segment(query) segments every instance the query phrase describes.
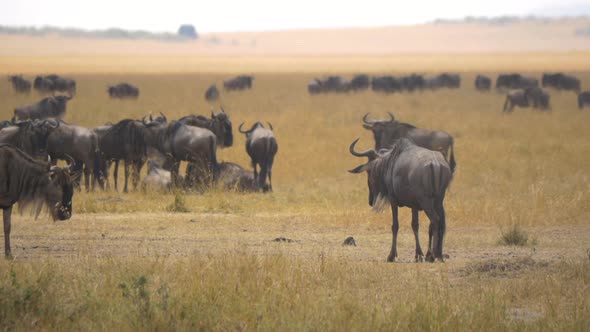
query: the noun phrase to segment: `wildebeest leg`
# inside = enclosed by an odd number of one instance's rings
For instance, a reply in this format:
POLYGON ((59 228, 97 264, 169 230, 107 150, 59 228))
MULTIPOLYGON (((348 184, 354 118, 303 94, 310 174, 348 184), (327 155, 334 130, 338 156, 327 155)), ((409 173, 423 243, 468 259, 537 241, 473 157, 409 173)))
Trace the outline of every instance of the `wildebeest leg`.
POLYGON ((392 243, 392 247, 389 255, 387 259, 388 262, 394 262, 396 257, 397 257, 397 236, 399 228, 398 213, 398 205, 392 202, 391 204, 392 214, 392 236, 393 234, 392 243))
POLYGON ((268 167, 266 162, 262 162, 260 166, 260 171, 258 181, 258 186, 259 190, 263 190, 264 189, 267 176, 268 167))
POLYGON ((419 213, 418 209, 412 209, 412 229, 414 233, 416 246, 415 255, 415 261, 418 262, 422 262, 424 258, 424 255, 421 248, 419 240, 419 213))
POLYGON ((84 180, 86 192, 89 192, 90 190, 90 169, 87 163, 85 163, 83 173, 84 171, 84 180))
POLYGON ((3 210, 4 233, 5 243, 5 257, 8 259, 12 259, 10 242, 11 222, 11 217, 12 207, 8 207, 3 210))
POLYGON ((119 164, 119 160, 115 160, 114 163, 114 185, 115 191, 119 192, 118 191, 118 176, 119 164))
POLYGON ((124 187, 123 191, 124 193, 128 193, 128 186, 129 170, 130 164, 128 161, 124 161, 124 187))
POLYGON ((143 160, 139 159, 139 160, 133 162, 132 175, 132 182, 134 189, 135 190, 136 190, 140 180, 140 176, 141 170, 143 166, 143 160))
POLYGON ((269 186, 268 190, 272 192, 272 168, 274 160, 272 158, 269 162, 268 168, 268 172, 269 186))
POLYGON ((427 253, 427 261, 433 262, 437 258, 443 261, 442 253, 440 252, 442 240, 440 236, 442 228, 440 222, 441 218, 435 210, 434 208, 424 208, 424 211, 427 215, 430 220, 430 226, 429 235, 431 238, 429 249, 430 257, 427 253))
POLYGON ((256 183, 258 180, 257 163, 253 161, 252 162, 252 166, 254 170, 254 179, 256 183))
POLYGON ((442 202, 438 205, 438 213, 440 217, 439 238, 439 243, 440 257, 441 261, 444 261, 443 249, 444 235, 445 237, 446 227, 446 220, 445 211, 442 202))

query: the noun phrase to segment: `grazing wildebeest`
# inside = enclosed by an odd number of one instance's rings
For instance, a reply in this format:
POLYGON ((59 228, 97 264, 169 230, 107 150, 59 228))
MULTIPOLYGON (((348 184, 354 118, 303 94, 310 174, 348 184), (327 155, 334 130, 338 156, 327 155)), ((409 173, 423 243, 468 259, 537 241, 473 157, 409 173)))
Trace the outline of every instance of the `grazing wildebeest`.
POLYGON ((254 176, 258 183, 258 188, 264 188, 266 184, 266 178, 268 175, 268 190, 272 192, 272 168, 275 156, 278 150, 278 145, 275 137, 273 133, 273 129, 272 124, 268 123, 270 129, 265 128, 262 123, 256 122, 249 130, 243 131, 242 127, 244 123, 239 124, 239 132, 245 134, 247 138, 246 143, 246 150, 251 159, 251 163, 254 170, 254 176), (260 175, 257 171, 257 165, 260 165, 260 175))
POLYGON ((522 107, 527 107, 531 106, 537 109, 546 110, 550 108, 550 103, 549 105, 550 98, 548 93, 542 89, 538 87, 531 87, 533 88, 519 89, 512 89, 508 91, 505 102, 503 108, 503 112, 512 112, 515 106, 522 107))
POLYGON ((216 114, 212 110, 211 114, 211 120, 201 115, 190 115, 182 117, 178 121, 184 124, 208 129, 216 135, 217 139, 217 147, 222 148, 231 147, 233 144, 233 132, 231 120, 222 107, 220 112, 216 114))
MULTIPOLYGON (((144 165, 147 153, 147 145, 144 138, 144 126, 141 121, 129 119, 125 119, 111 126, 107 125, 93 129, 98 136, 99 148, 103 165, 107 165, 109 161, 116 161, 123 160, 125 165, 124 172, 125 181, 123 191, 128 192, 129 167, 134 165, 133 184, 135 189, 139 181, 138 165, 144 165)), ((118 175, 118 163, 115 167, 115 189, 117 189, 118 175)), ((101 169, 101 172, 104 176, 108 170, 101 169)))
POLYGON ((531 87, 538 87, 538 80, 534 78, 530 77, 526 77, 520 74, 516 73, 510 74, 500 74, 496 81, 496 89, 516 89, 520 88, 525 89, 531 87))
POLYGON ((86 191, 94 190, 97 181, 102 189, 104 188, 103 181, 98 168, 99 162, 101 158, 98 143, 98 136, 93 130, 79 126, 70 124, 60 121, 60 125, 49 134, 47 141, 47 150, 53 161, 62 160, 67 160, 70 156, 74 159, 77 166, 84 174, 84 180, 86 191))
POLYGON ((227 190, 232 190, 242 192, 255 192, 261 190, 265 192, 269 190, 269 186, 266 184, 260 189, 259 184, 255 179, 254 172, 246 170, 239 165, 229 162, 221 162, 219 166, 218 172, 216 177, 216 181, 223 184, 223 187, 227 190))
POLYGON ((114 86, 108 86, 108 93, 111 98, 117 98, 121 99, 128 98, 137 99, 139 96, 139 89, 135 86, 128 83, 121 83, 114 86))
POLYGON ((542 87, 551 87, 560 90, 570 90, 579 93, 581 90, 581 85, 580 80, 573 76, 568 75, 561 73, 556 73, 550 74, 545 72, 542 77, 542 87))
POLYGON ((239 76, 223 82, 224 88, 224 89, 228 91, 237 90, 251 89, 254 77, 249 75, 239 75, 239 76))
MULTIPOLYGON (((194 162, 201 173, 196 177, 201 181, 200 184, 207 185, 214 179, 216 170, 218 166, 216 155, 216 150, 217 140, 215 134, 207 129, 184 124, 178 121, 173 121, 169 123, 162 123, 154 121, 147 122, 143 118, 142 120, 144 127, 144 135, 147 145, 157 150, 163 155, 172 157, 178 164, 182 161, 194 162)), ((171 169, 173 180, 178 179, 178 168, 171 169)))
POLYGON ((585 105, 590 105, 590 91, 585 91, 580 93, 579 93, 577 97, 578 101, 578 105, 580 110, 582 110, 583 109, 585 105))
POLYGON ((370 80, 368 75, 364 74, 357 74, 351 79, 350 84, 350 89, 353 91, 357 91, 366 90, 369 88, 370 84, 370 80))
POLYGON ((425 259, 432 262, 436 259, 443 261, 443 243, 446 227, 445 211, 443 206, 446 190, 452 178, 452 173, 448 164, 442 154, 416 145, 410 139, 402 138, 393 143, 391 149, 378 151, 370 150, 360 153, 355 152, 354 148, 359 139, 354 141, 349 148, 351 155, 359 157, 368 157, 368 162, 349 171, 355 173, 367 172, 369 192, 369 205, 379 211, 385 204, 390 203, 392 211, 392 231, 393 235, 391 251, 387 259, 391 263, 397 258, 397 235, 399 227, 398 214, 398 207, 408 207, 412 209, 412 227, 416 241, 415 260, 420 262, 424 256, 419 243, 418 229, 419 231, 418 211, 423 210, 430 220, 428 252, 425 259))
POLYGON ((489 91, 491 88, 492 82, 490 78, 486 76, 479 74, 478 74, 475 79, 474 83, 475 87, 478 91, 489 91))
POLYGON ((438 151, 442 153, 444 157, 449 159, 447 160, 453 173, 456 167, 456 162, 454 156, 454 140, 451 135, 443 131, 423 129, 409 124, 396 121, 394 116, 389 111, 390 120, 368 120, 369 112, 363 116, 364 128, 373 132, 375 143, 375 150, 389 149, 395 141, 401 138, 409 138, 417 145, 434 151, 438 151))
POLYGON ((460 88, 461 79, 459 75, 457 74, 442 73, 432 78, 426 80, 426 86, 431 89, 446 88, 460 88))
POLYGON ((67 103, 72 97, 67 96, 54 96, 50 97, 47 97, 36 103, 27 105, 21 107, 15 108, 13 120, 41 119, 50 118, 55 118, 60 119, 65 115, 67 103))
POLYGON ((307 84, 308 93, 313 95, 321 93, 322 91, 321 81, 315 78, 314 78, 307 84))
POLYGON ((13 145, 33 157, 46 160, 47 156, 48 137, 52 131, 59 127, 60 123, 52 119, 45 120, 34 120, 18 121, 11 125, 0 130, 0 143, 4 143, 13 145))
POLYGON ((142 181, 142 190, 147 191, 147 190, 158 191, 169 191, 172 187, 172 179, 171 172, 160 167, 155 161, 150 159, 148 162, 148 172, 146 176, 142 181))
POLYGON ((3 210, 3 214, 5 249, 5 257, 11 258, 10 234, 11 230, 11 218, 12 208, 15 203, 19 203, 19 210, 30 208, 37 218, 43 206, 46 206, 54 220, 68 220, 72 214, 72 206, 73 190, 72 183, 69 173, 70 164, 62 168, 54 166, 47 162, 36 161, 21 150, 9 144, 0 144, 0 206, 3 210))
POLYGON ((63 92, 67 93, 71 96, 74 96, 76 93, 76 81, 72 79, 63 77, 53 74, 52 75, 42 76, 37 76, 33 83, 33 87, 38 91, 42 93, 48 93, 63 92))
POLYGON ((13 88, 16 93, 26 93, 26 94, 30 93, 31 89, 31 82, 28 81, 21 76, 23 75, 10 75, 12 76, 8 76, 8 80, 12 83, 13 88))
POLYGON ((220 93, 216 85, 212 85, 206 90, 205 95, 205 99, 210 102, 218 100, 220 96, 220 93))
POLYGON ((401 77, 401 82, 403 89, 412 92, 416 90, 420 90, 424 89, 426 85, 426 81, 422 75, 415 74, 411 74, 406 76, 401 77))
POLYGON ((350 82, 342 77, 338 76, 329 76, 323 80, 319 80, 322 93, 323 92, 333 92, 342 93, 347 92, 351 89, 350 82))
POLYGON ((403 87, 402 82, 396 78, 392 76, 382 76, 378 77, 373 77, 371 81, 371 87, 373 91, 378 92, 392 93, 401 91, 403 87))

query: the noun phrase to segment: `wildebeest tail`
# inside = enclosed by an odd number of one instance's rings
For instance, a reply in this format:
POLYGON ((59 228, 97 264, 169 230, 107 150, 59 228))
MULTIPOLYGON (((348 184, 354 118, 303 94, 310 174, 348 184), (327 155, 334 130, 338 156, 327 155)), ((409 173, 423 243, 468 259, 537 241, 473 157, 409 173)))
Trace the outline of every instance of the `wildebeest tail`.
POLYGON ((451 172, 453 174, 456 167, 456 163, 454 155, 454 141, 451 137, 450 152, 449 164, 451 172))
POLYGON ((216 158, 216 140, 214 139, 210 139, 210 155, 211 171, 213 175, 213 179, 215 182, 216 178, 216 174, 217 174, 219 170, 219 166, 218 162, 216 158))
POLYGON ((432 194, 434 197, 438 197, 445 192, 447 186, 448 186, 447 179, 445 179, 445 173, 443 169, 439 163, 432 162, 430 165, 430 173, 432 189, 432 194))

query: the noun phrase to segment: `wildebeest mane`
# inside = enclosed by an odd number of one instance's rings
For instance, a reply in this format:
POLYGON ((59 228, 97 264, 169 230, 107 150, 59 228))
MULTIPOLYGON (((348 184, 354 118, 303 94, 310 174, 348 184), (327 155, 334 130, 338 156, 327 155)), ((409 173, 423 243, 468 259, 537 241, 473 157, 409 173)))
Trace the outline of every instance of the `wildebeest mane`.
POLYGON ((118 141, 127 145, 131 147, 133 155, 146 155, 147 147, 142 129, 139 126, 135 124, 135 120, 131 119, 124 119, 119 122, 108 129, 104 137, 106 138, 115 139, 112 141, 118 141))

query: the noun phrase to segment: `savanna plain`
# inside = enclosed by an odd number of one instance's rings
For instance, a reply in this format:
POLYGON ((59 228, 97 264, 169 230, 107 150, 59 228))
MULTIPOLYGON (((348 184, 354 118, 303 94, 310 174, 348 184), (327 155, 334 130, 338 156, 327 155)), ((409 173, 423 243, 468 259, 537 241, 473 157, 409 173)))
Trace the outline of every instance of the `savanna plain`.
MULTIPOLYGON (((280 147, 273 168, 273 194, 245 194, 214 189, 203 194, 141 192, 75 192, 73 217, 67 222, 54 222, 43 216, 35 220, 27 214, 14 216, 12 234, 14 261, 0 260, 0 327, 4 330, 363 330, 517 330, 528 331, 553 330, 589 331, 590 325, 590 110, 578 111, 575 93, 551 91, 552 111, 544 112, 516 108, 512 114, 502 114, 504 95, 495 91, 480 93, 472 85, 477 71, 496 77, 499 70, 490 60, 476 71, 463 72, 461 89, 385 95, 371 92, 309 96, 305 85, 321 72, 291 70, 287 62, 273 72, 262 61, 248 73, 256 74, 252 91, 223 93, 220 102, 234 124, 235 146, 218 151, 218 160, 235 162, 249 168, 244 136, 236 131, 239 123, 271 122, 280 147), (399 262, 385 263, 391 244, 391 212, 373 213, 368 206, 367 177, 346 172, 364 161, 349 154, 348 145, 360 136, 359 149, 373 147, 373 135, 362 127, 362 115, 385 119, 389 111, 399 120, 425 128, 445 130, 454 136, 457 169, 445 200, 447 227, 444 263, 415 263, 410 210, 400 209, 399 262), (500 238, 516 229, 529 236, 523 245, 503 245, 500 238), (357 247, 341 245, 347 236, 354 236, 357 247), (274 242, 280 236, 294 242, 274 242)), ((155 73, 146 65, 146 73, 86 73, 81 66, 66 75, 77 79, 78 93, 69 105, 65 121, 89 127, 161 111, 170 119, 193 113, 207 115, 211 109, 202 96, 207 87, 240 72, 155 73), (109 100, 106 85, 123 81, 138 85, 142 94, 137 101, 109 100)), ((30 96, 15 95, 5 79, 0 82, 0 119, 10 119, 14 107, 40 99, 34 91, 30 96)), ((539 66, 550 68, 556 62, 526 64, 526 53, 513 60, 524 65, 518 71, 540 78, 539 66)), ((562 63, 575 68, 585 90, 590 88, 590 72, 582 71, 585 64, 562 63)), ((372 73, 399 74, 406 69, 372 63, 372 73)), ((421 243, 427 243, 428 218, 421 213, 421 243)), ((349 77, 359 68, 340 63, 339 73, 349 77)), ((431 66, 428 73, 438 73, 448 68, 431 66)), ((339 60, 324 59, 327 66, 339 60)))

